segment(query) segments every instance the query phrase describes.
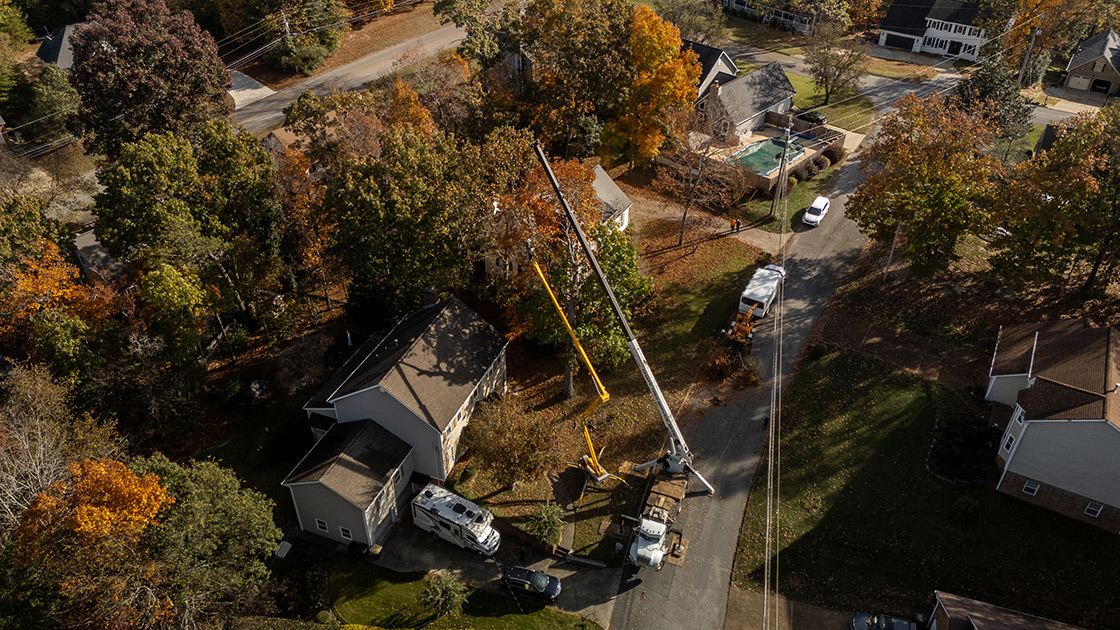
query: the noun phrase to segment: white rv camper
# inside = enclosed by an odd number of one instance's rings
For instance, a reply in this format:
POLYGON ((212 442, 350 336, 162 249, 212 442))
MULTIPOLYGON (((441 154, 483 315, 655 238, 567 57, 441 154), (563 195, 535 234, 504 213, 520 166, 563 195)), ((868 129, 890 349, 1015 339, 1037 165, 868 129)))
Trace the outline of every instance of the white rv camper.
POLYGON ((493 517, 489 511, 444 488, 429 483, 412 502, 413 521, 416 526, 463 548, 476 551, 486 556, 492 556, 500 545, 500 533, 491 525, 493 517))

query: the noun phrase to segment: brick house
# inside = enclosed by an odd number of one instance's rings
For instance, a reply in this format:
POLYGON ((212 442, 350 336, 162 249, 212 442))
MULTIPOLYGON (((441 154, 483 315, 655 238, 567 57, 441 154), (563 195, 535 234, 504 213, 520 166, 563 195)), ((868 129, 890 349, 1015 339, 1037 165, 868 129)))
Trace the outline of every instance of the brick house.
POLYGON ((1120 532, 1120 348, 1120 333, 1110 328, 1091 328, 1083 319, 1016 326, 1001 328, 990 368, 986 399, 1012 407, 1011 417, 1001 439, 996 460, 1002 472, 997 490, 1113 532, 1120 532))

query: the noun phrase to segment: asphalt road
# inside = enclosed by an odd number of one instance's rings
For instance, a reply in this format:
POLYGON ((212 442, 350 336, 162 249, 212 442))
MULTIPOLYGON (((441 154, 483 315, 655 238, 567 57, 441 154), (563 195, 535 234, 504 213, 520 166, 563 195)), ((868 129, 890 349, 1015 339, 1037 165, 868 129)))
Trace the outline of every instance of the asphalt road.
POLYGON ((832 199, 832 210, 819 228, 804 228, 790 241, 784 263, 788 271, 781 311, 772 313, 756 335, 753 357, 758 363, 762 384, 724 404, 710 408, 702 420, 684 430, 700 471, 717 488, 714 497, 704 496, 695 481, 677 523, 690 543, 682 567, 667 564, 661 571, 624 569, 611 617, 611 629, 670 630, 720 630, 724 628, 726 604, 741 520, 765 436, 770 412, 770 390, 780 322, 781 341, 780 374, 783 385, 813 325, 866 240, 854 223, 843 216, 847 196, 861 180, 855 162, 847 163, 827 193, 832 199))
POLYGON ((234 112, 233 119, 251 132, 264 131, 283 122, 283 109, 308 89, 317 95, 360 88, 366 83, 391 73, 398 61, 413 56, 418 60, 455 47, 464 38, 464 32, 453 25, 447 25, 417 38, 366 56, 329 72, 307 79, 239 109, 234 112))

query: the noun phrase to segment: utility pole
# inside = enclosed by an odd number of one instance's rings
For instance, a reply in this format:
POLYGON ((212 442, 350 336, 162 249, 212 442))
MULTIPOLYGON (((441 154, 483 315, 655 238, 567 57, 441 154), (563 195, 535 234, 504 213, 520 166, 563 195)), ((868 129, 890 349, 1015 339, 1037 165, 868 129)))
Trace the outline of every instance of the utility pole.
POLYGON ((1031 36, 1027 49, 1025 53, 1018 78, 1018 85, 1021 89, 1027 70, 1029 61, 1037 35, 1041 34, 1041 29, 1037 26, 1040 21, 1036 21, 1036 26, 1032 29, 1031 36))
MULTIPOLYGON (((786 194, 785 186, 788 149, 790 139, 791 127, 787 125, 785 136, 785 142, 783 149, 779 170, 778 181, 775 189, 775 193, 772 197, 772 202, 769 216, 774 217, 777 204, 780 198, 784 198, 786 194)), ((792 115, 790 125, 792 124, 792 115)))
POLYGON ((284 37, 291 37, 291 33, 290 26, 289 22, 286 16, 286 12, 282 12, 282 20, 284 28, 285 33, 284 37))

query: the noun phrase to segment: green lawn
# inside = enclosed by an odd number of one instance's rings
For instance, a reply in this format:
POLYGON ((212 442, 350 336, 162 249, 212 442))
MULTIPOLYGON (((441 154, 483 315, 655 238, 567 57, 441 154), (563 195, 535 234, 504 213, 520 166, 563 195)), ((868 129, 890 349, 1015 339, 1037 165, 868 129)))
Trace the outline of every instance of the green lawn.
POLYGON ((824 95, 817 88, 811 79, 799 75, 786 73, 796 91, 794 98, 794 106, 804 110, 817 109, 827 116, 828 124, 861 134, 866 133, 874 106, 867 98, 855 92, 836 92, 832 95, 829 105, 824 105, 824 95))
POLYGON ((726 19, 729 38, 747 45, 789 55, 800 54, 806 41, 806 37, 789 31, 769 27, 757 22, 728 15, 726 19))
POLYGON ((994 147, 1001 155, 1006 155, 1011 163, 1017 163, 1026 158, 1028 151, 1033 151, 1034 147, 1044 130, 1045 125, 1032 124, 1030 129, 1027 134, 1012 141, 1009 147, 1007 142, 997 141, 994 147))
MULTIPOLYGON (((780 591, 791 599, 834 609, 928 614, 930 593, 936 588, 1085 627, 1113 627, 1120 602, 1116 589, 1100 587, 1120 583, 1120 542, 1116 535, 995 492, 951 490, 933 479, 924 466, 936 418, 968 409, 953 392, 865 357, 842 352, 824 354, 810 353, 786 394, 781 426, 780 591)), ((740 587, 760 591, 764 538, 766 466, 763 462, 745 514, 733 578, 740 587)))
MULTIPOLYGON (((797 183, 786 200, 783 218, 782 203, 779 203, 775 217, 770 216, 772 200, 759 194, 742 204, 730 214, 740 218, 745 227, 756 227, 772 233, 792 232, 799 226, 804 211, 827 185, 836 168, 831 166, 818 174, 815 178, 797 183)), ((830 221, 826 216, 824 223, 830 221)))
POLYGON ((424 587, 423 573, 402 574, 342 555, 336 555, 330 572, 329 589, 335 613, 343 623, 370 625, 387 629, 406 628, 497 630, 511 629, 538 630, 593 629, 601 627, 594 622, 571 614, 543 607, 537 604, 511 600, 509 596, 469 588, 469 597, 462 614, 434 619, 417 600, 424 587))

